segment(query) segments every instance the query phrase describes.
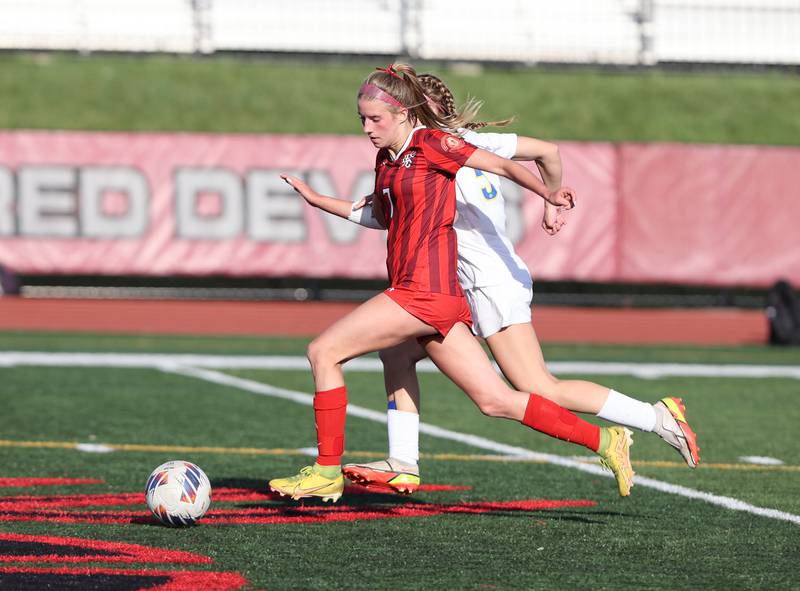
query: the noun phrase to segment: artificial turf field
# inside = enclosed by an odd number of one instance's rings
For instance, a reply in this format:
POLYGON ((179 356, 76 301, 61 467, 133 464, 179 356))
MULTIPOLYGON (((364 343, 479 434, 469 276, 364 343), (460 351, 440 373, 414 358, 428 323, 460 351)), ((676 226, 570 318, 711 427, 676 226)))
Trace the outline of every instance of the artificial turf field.
MULTIPOLYGON (((313 388, 306 370, 223 368, 187 370, 188 363, 163 365, 169 354, 302 356, 306 342, 300 339, 108 336, 0 332, 0 409, 0 589, 145 589, 229 589, 244 584, 245 589, 508 589, 663 588, 787 589, 796 586, 800 572, 800 445, 797 441, 800 353, 790 349, 744 348, 549 346, 544 351, 550 361, 627 362, 617 375, 579 375, 649 401, 670 393, 682 396, 700 442, 703 465, 693 472, 653 434, 635 433, 632 453, 639 482, 628 499, 618 498, 613 480, 578 468, 596 469, 584 449, 547 438, 511 422, 485 418, 454 386, 436 372, 422 373, 423 422, 447 430, 421 435, 423 485, 432 485, 408 498, 350 489, 336 506, 280 500, 265 495, 266 479, 290 474, 313 459, 300 450, 314 445, 313 415, 305 397, 313 388), (192 529, 170 529, 152 522, 143 503, 143 482, 154 467, 170 458, 195 461, 211 478, 215 498, 208 516, 192 529), (673 363, 676 375, 697 364, 767 366, 792 377, 634 377, 642 363, 673 363), (9 351, 37 352, 157 354, 163 357, 122 357, 104 368, 96 355, 69 359, 17 357, 13 364, 9 351), (744 456, 766 456, 784 463, 770 466, 748 463, 744 456), (93 482, 70 484, 57 479, 85 479, 93 482), (115 367, 133 360, 144 367, 115 367), (452 433, 478 436, 472 443, 452 433)), ((386 455, 385 426, 366 414, 348 417, 346 461, 386 455)), ((347 375, 351 404, 383 416, 382 378, 375 371, 350 371, 347 375)))

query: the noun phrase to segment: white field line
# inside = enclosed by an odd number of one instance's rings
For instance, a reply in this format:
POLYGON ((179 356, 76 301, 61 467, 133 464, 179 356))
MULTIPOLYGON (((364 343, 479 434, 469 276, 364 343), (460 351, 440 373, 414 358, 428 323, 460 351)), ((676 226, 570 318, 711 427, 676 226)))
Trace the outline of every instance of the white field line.
MULTIPOLYGON (((257 394, 281 398, 311 406, 314 398, 310 395, 191 366, 222 369, 241 369, 308 370, 308 361, 303 357, 267 356, 225 356, 205 355, 85 353, 0 352, 0 367, 9 367, 17 365, 152 368, 173 372, 245 390, 257 394)), ((548 365, 553 373, 587 373, 599 375, 630 375, 649 378, 668 376, 718 377, 783 377, 800 379, 800 366, 773 366, 628 363, 604 362, 555 362, 548 365)), ((462 443, 497 453, 545 462, 604 476, 611 476, 598 466, 579 462, 565 457, 537 452, 503 444, 478 436, 456 432, 421 422, 420 431, 425 434, 462 443)), ((637 485, 700 500, 727 508, 800 524, 800 516, 771 509, 759 508, 736 499, 716 495, 644 477, 637 477, 637 485)), ((349 404, 348 414, 381 423, 386 423, 385 414, 349 404)), ((378 359, 362 358, 347 363, 348 369, 359 371, 382 371, 378 359)), ((417 369, 424 372, 437 371, 430 362, 420 362, 417 369)))
MULTIPOLYGON (((613 477, 610 473, 597 465, 583 463, 567 457, 544 453, 504 444, 479 436, 461 433, 421 422, 419 432, 435 437, 462 443, 501 454, 540 461, 602 476, 613 477)), ((650 478, 638 476, 635 481, 636 486, 651 488, 664 492, 702 501, 728 509, 790 522, 800 525, 800 516, 773 509, 758 507, 734 498, 716 495, 650 478)), ((182 368, 175 367, 164 370, 170 372, 192 377, 266 396, 283 399, 313 407, 313 395, 277 387, 267 384, 245 379, 206 369, 186 367, 182 368)), ((348 404, 348 415, 386 424, 386 414, 354 405, 348 404)))
MULTIPOLYGON (((221 369, 310 370, 307 358, 300 356, 235 356, 179 354, 13 352, 0 352, 0 368, 24 365, 61 367, 65 366, 147 368, 168 369, 188 366, 221 369)), ((782 365, 751 365, 599 362, 575 361, 571 362, 550 362, 547 367, 556 374, 625 375, 651 379, 674 376, 687 377, 770 378, 787 378, 800 379, 800 366, 782 365)), ((348 362, 345 367, 349 371, 382 372, 382 366, 379 360, 374 358, 359 358, 348 362)), ((435 366, 427 359, 416 365, 419 372, 438 372, 435 366)))

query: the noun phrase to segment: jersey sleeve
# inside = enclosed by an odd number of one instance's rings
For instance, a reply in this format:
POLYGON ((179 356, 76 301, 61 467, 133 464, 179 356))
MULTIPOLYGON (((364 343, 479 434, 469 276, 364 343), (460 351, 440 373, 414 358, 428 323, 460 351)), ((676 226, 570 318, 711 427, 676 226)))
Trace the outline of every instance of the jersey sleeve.
POLYGON ((477 148, 460 137, 436 130, 426 130, 426 134, 421 144, 430 168, 453 175, 460 169, 477 148))
POLYGON ((479 148, 489 151, 497 155, 507 159, 512 159, 516 153, 518 140, 517 134, 511 133, 481 133, 469 130, 463 133, 463 139, 479 148))

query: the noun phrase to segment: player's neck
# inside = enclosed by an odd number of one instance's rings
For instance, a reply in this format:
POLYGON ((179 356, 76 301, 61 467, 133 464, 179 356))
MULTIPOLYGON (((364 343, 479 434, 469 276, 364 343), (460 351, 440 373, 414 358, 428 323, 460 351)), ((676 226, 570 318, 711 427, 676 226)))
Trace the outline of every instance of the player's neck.
POLYGON ((393 159, 396 158, 399 152, 406 144, 410 136, 415 129, 413 125, 405 123, 398 129, 398 133, 395 139, 388 148, 390 154, 393 159))

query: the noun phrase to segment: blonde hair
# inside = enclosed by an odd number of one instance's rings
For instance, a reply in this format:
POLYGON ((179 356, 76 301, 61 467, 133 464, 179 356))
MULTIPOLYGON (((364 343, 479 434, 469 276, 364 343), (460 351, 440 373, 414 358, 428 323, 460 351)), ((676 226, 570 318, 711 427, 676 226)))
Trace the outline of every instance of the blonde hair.
MULTIPOLYGON (((447 131, 452 129, 449 119, 442 114, 438 114, 429 106, 427 96, 413 67, 405 63, 390 64, 387 68, 379 68, 368 76, 363 83, 374 85, 395 99, 408 110, 410 120, 412 124, 420 123, 429 128, 447 131)), ((390 110, 396 114, 401 108, 387 103, 390 110)), ((358 97, 370 98, 360 91, 358 97)))
POLYGON ((451 91, 440 78, 431 74, 421 74, 417 78, 422 87, 427 98, 435 103, 443 119, 447 121, 448 129, 455 130, 463 128, 473 130, 480 129, 487 126, 504 127, 514 121, 515 117, 508 118, 496 121, 475 121, 484 102, 471 97, 460 109, 456 107, 454 96, 451 91))

